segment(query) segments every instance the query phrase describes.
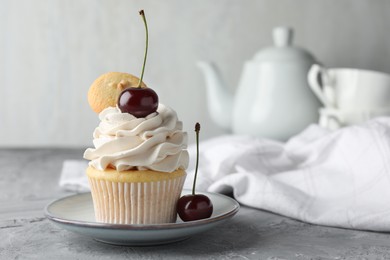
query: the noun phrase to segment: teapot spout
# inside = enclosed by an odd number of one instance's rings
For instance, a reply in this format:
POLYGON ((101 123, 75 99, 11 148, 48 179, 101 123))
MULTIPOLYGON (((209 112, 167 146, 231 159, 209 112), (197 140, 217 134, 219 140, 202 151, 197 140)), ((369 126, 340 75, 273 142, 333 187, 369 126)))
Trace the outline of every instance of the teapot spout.
POLYGON ((211 119, 219 126, 230 131, 232 123, 232 118, 233 96, 229 93, 228 89, 221 76, 220 72, 214 63, 202 61, 196 62, 202 72, 205 78, 206 85, 207 101, 211 119))

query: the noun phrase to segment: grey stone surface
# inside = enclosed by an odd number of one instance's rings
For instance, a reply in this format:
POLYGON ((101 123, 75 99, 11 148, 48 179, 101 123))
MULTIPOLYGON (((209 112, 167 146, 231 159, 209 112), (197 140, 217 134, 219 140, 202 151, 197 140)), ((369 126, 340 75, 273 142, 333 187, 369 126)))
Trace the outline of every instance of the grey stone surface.
POLYGON ((390 234, 349 230, 311 225, 266 212, 243 206, 240 211, 234 218, 218 227, 207 232, 182 242, 162 246, 148 247, 126 247, 106 245, 85 237, 60 229, 43 217, 43 206, 53 199, 72 194, 59 189, 58 182, 62 161, 66 159, 81 159, 82 149, 1 149, 0 155, 0 259, 92 259, 96 260, 105 259, 390 259, 390 234))

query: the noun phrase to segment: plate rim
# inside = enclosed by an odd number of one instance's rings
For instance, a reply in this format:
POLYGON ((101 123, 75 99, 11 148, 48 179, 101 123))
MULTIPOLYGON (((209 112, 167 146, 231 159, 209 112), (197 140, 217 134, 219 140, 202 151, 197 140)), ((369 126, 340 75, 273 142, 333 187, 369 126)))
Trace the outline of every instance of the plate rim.
MULTIPOLYGON (((208 194, 222 198, 232 203, 233 209, 223 214, 217 216, 199 220, 194 221, 169 223, 153 224, 115 224, 96 222, 73 220, 68 219, 56 216, 49 211, 49 208, 54 204, 64 200, 79 196, 84 196, 92 192, 83 192, 81 193, 74 194, 57 199, 47 204, 44 209, 44 213, 45 217, 54 222, 67 225, 71 225, 79 227, 90 228, 106 229, 123 230, 154 230, 175 229, 186 228, 209 224, 217 222, 234 216, 238 212, 240 208, 240 204, 235 200, 225 195, 219 193, 209 192, 196 192, 198 193, 207 195, 208 194)), ((183 189, 183 193, 187 191, 191 194, 191 190, 187 189, 183 189)))

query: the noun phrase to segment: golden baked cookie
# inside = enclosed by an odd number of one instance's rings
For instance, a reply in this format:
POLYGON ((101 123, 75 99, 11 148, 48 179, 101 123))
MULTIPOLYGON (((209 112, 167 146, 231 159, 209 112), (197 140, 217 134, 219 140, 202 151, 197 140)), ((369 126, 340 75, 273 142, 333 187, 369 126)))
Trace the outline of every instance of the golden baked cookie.
MULTIPOLYGON (((114 107, 116 106, 119 95, 124 89, 131 87, 137 87, 140 78, 127 73, 117 72, 109 72, 102 75, 95 80, 90 87, 88 93, 88 101, 91 107, 94 112, 99 113, 106 108, 111 106, 114 107)), ((145 88, 146 86, 142 81, 141 87, 145 88)))

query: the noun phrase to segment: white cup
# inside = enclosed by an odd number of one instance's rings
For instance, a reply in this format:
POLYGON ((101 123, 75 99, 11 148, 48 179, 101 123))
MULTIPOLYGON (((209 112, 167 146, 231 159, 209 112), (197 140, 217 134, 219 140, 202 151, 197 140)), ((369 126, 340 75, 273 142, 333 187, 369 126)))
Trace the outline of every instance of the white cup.
POLYGON ((342 109, 360 109, 367 110, 379 108, 385 108, 390 107, 390 75, 385 73, 373 71, 347 68, 326 69, 315 63, 311 68, 308 74, 308 81, 312 90, 322 103, 327 107, 342 109))
POLYGON ((346 110, 347 109, 341 110, 333 108, 322 108, 319 110, 320 116, 319 125, 328 129, 333 130, 338 129, 342 127, 350 125, 359 124, 377 117, 386 116, 390 116, 390 108, 378 109, 364 110, 360 109, 346 110))

